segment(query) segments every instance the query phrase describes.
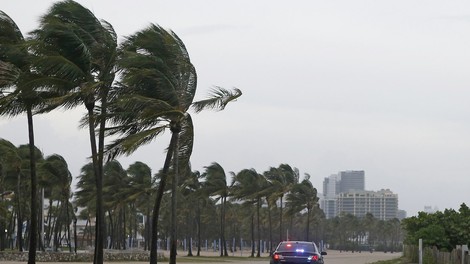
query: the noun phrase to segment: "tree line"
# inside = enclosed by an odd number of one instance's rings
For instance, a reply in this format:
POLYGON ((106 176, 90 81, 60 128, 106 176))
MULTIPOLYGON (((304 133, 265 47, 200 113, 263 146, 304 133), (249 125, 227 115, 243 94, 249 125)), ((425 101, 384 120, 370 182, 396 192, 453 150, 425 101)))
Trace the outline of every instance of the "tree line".
MULTIPOLYGON (((371 250, 397 251, 401 249, 402 234, 399 220, 382 221, 369 214, 362 218, 348 214, 326 219, 323 211, 319 208, 317 190, 313 185, 308 174, 301 177, 298 169, 284 163, 259 173, 254 169, 244 169, 236 173, 226 172, 220 164, 214 162, 202 170, 179 175, 177 179, 177 204, 176 211, 171 210, 171 186, 164 189, 158 230, 160 247, 166 249, 172 233, 171 215, 176 212, 177 241, 192 241, 192 247, 188 246, 188 255, 199 255, 206 245, 205 241, 216 241, 220 256, 229 256, 229 252, 248 244, 251 257, 259 257, 262 251, 269 252, 282 240, 294 239, 321 242, 333 249, 358 251, 371 250), (194 246, 197 252, 192 252, 194 246)), ((56 154, 45 157, 36 149, 37 154, 39 187, 49 202, 49 208, 45 223, 45 244, 57 250, 60 245, 67 245, 72 252, 72 237, 79 236, 82 247, 91 245, 95 233, 91 227, 96 211, 96 189, 92 163, 84 165, 81 169, 75 193, 70 188, 72 179, 65 160, 56 154), (85 229, 77 235, 69 235, 75 219, 83 219, 87 223, 85 229)), ((103 189, 104 209, 106 217, 104 235, 109 238, 106 248, 122 250, 137 246, 136 239, 140 234, 143 238, 143 250, 150 250, 152 203, 161 180, 161 171, 152 174, 150 167, 143 162, 135 162, 125 170, 117 160, 111 160, 104 165, 103 189)), ((4 248, 14 229, 12 223, 29 223, 31 217, 27 198, 29 178, 27 146, 23 144, 17 148, 3 139, 0 143, 0 152, 4 160, 18 158, 24 165, 17 170, 4 162, 4 186, 21 194, 2 202, 11 210, 3 212, 4 219, 11 219, 0 224, 8 227, 8 238, 2 242, 4 248), (18 180, 22 181, 22 188, 18 189, 18 180)), ((8 245, 17 248, 22 244, 19 236, 16 245, 8 245)), ((169 186, 173 184, 170 178, 169 186)))

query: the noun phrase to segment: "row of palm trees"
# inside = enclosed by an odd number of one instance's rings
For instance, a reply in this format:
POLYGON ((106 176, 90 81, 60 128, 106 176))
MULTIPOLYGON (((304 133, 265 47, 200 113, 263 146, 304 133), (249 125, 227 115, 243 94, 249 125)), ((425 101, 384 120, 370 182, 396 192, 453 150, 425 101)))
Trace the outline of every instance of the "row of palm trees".
MULTIPOLYGON (((173 176, 173 207, 176 207, 176 175, 187 173, 194 135, 191 117, 188 111, 191 107, 196 113, 205 109, 222 110, 227 104, 240 96, 242 92, 236 88, 231 91, 217 86, 211 90, 208 99, 194 102, 197 81, 196 72, 183 42, 175 33, 154 24, 126 38, 123 43, 118 43, 116 34, 111 24, 96 17, 90 10, 71 0, 55 2, 40 19, 38 27, 25 37, 14 21, 5 13, 0 10, 0 115, 13 116, 26 113, 28 122, 29 156, 35 157, 33 115, 47 113, 57 108, 69 109, 82 105, 88 110, 82 121, 89 130, 91 166, 96 193, 95 204, 96 218, 94 263, 103 263, 103 254, 105 222, 103 183, 104 166, 106 158, 111 160, 119 155, 131 153, 142 145, 150 142, 169 128, 172 134, 160 179, 153 209, 152 227, 157 228, 160 207, 169 174, 173 176), (106 143, 108 136, 113 136, 114 141, 106 143)), ((38 180, 36 158, 31 158, 29 162, 30 186, 30 216, 37 215, 38 180)), ((28 263, 34 263, 37 246, 38 217, 31 217, 29 228, 29 252, 28 263)), ((151 263, 156 263, 157 232, 152 230, 151 263)), ((172 250, 169 263, 176 263, 176 251, 172 250)), ((176 240, 174 232, 171 245, 175 248, 176 240)))
MULTIPOLYGON (((297 170, 286 164, 271 168, 262 174, 253 169, 245 169, 237 173, 226 174, 223 168, 217 162, 205 167, 204 173, 196 171, 179 175, 177 196, 180 201, 177 211, 182 212, 190 210, 190 214, 199 219, 206 207, 218 208, 219 221, 217 225, 221 227, 215 236, 226 242, 226 209, 228 202, 231 206, 240 205, 249 210, 252 224, 256 221, 258 240, 254 236, 254 224, 251 241, 260 241, 261 216, 260 211, 263 207, 268 209, 268 213, 279 210, 277 219, 281 220, 277 225, 281 233, 273 239, 273 217, 269 214, 269 241, 279 241, 286 238, 282 231, 283 207, 285 202, 278 202, 288 195, 287 203, 288 213, 292 215, 305 210, 308 216, 306 223, 308 231, 312 209, 318 209, 318 201, 317 192, 307 176, 300 182, 297 170), (228 178, 232 178, 232 182, 228 184, 228 178)), ((141 232, 145 238, 145 248, 149 249, 150 236, 149 232, 150 222, 144 225, 147 230, 137 230, 137 215, 143 215, 149 220, 152 209, 148 201, 154 198, 162 179, 162 171, 152 176, 149 166, 140 162, 134 163, 125 171, 117 160, 106 162, 104 169, 104 186, 103 190, 104 210, 108 216, 106 232, 113 240, 112 247, 122 249, 125 245, 124 241, 126 236, 141 232), (130 226, 125 225, 126 220, 130 226)), ((52 155, 45 158, 36 148, 40 188, 45 190, 45 196, 49 201, 49 213, 55 212, 54 221, 63 222, 62 228, 57 223, 55 232, 67 232, 67 228, 76 217, 90 221, 96 214, 96 188, 92 163, 84 165, 79 176, 76 191, 73 195, 70 188, 72 178, 67 168, 67 163, 60 155, 52 155), (75 216, 73 208, 82 208, 80 216, 75 216), (73 203, 68 201, 73 196, 73 203)), ((31 158, 23 152, 27 145, 16 148, 9 141, 1 140, 0 148, 2 171, 2 188, 13 189, 18 192, 14 199, 25 199, 24 191, 30 189, 30 185, 15 189, 18 182, 24 185, 31 176, 27 164, 16 168, 6 161, 16 157, 22 165, 31 158)), ((168 218, 168 212, 173 212, 168 202, 169 190, 165 189, 164 201, 166 216, 160 216, 165 219, 164 223, 171 223, 168 218)), ((23 207, 12 205, 11 215, 19 215, 21 211, 29 208, 26 200, 23 207)), ((61 237, 50 230, 45 237, 55 236, 54 243, 46 242, 46 244, 57 246, 61 244, 57 239, 61 237)), ((17 223, 22 223, 31 218, 31 213, 23 218, 18 219, 17 223)), ((221 250, 221 256, 228 255, 225 242, 221 250)), ((161 225, 158 232, 171 236, 165 230, 165 225, 161 225)), ((201 230, 203 222, 199 221, 192 229, 201 230)), ((305 239, 309 239, 310 232, 306 231, 305 239)), ((179 226, 188 226, 181 222, 179 226)))
MULTIPOLYGON (((63 157, 56 154, 45 157, 36 147, 34 158, 38 164, 38 185, 41 190, 41 195, 49 200, 49 210, 45 223, 41 222, 45 219, 38 214, 35 215, 31 210, 31 177, 29 147, 28 145, 21 145, 17 148, 10 142, 4 139, 0 139, 0 192, 9 194, 10 195, 2 197, 0 209, 1 209, 0 220, 1 239, 0 248, 4 250, 7 241, 11 241, 13 237, 16 237, 16 248, 22 251, 24 247, 23 242, 25 237, 28 242, 31 238, 29 231, 24 233, 28 236, 24 237, 23 227, 26 222, 26 229, 30 231, 32 223, 31 219, 36 219, 41 223, 40 226, 48 226, 48 229, 39 231, 38 234, 42 235, 45 234, 44 238, 39 240, 39 246, 43 251, 45 246, 42 242, 46 244, 56 244, 60 237, 60 233, 68 228, 70 223, 73 218, 73 207, 70 201, 72 194, 71 188, 72 176, 68 169, 68 165, 63 157)), ((44 201, 38 197, 35 197, 35 203, 44 201)))
MULTIPOLYGON (((365 245, 382 250, 398 250, 403 239, 399 220, 381 221, 369 214, 362 218, 349 215, 343 215, 327 220, 318 205, 317 193, 307 175, 300 181, 298 170, 285 163, 258 174, 254 169, 244 169, 237 173, 226 173, 221 165, 215 162, 205 167, 203 172, 193 171, 188 174, 179 174, 177 213, 178 240, 195 241, 198 256, 204 245, 203 241, 221 241, 220 256, 228 256, 227 246, 231 251, 237 246, 242 246, 242 240, 250 242, 252 257, 259 256, 262 249, 261 241, 267 241, 269 251, 279 240, 296 239, 319 241, 323 240, 333 248, 345 250, 365 250, 365 245)), ((161 171, 153 175, 148 165, 137 161, 124 170, 117 160, 107 162, 104 168, 104 210, 106 214, 105 235, 110 238, 109 247, 115 249, 126 249, 129 244, 129 237, 135 239, 139 233, 144 237, 144 250, 150 249, 150 225, 151 205, 148 201, 153 199, 161 177, 161 171), (139 216, 144 216, 145 224, 140 223, 139 216)), ((67 201, 71 196, 70 189, 70 180, 66 162, 56 154, 48 157, 38 159, 40 185, 49 201, 49 213, 46 219, 45 244, 57 246, 66 243, 71 250, 70 226, 75 218, 87 220, 87 228, 79 234, 82 241, 91 241, 93 232, 90 228, 96 209, 94 202, 96 196, 92 163, 82 166, 72 204, 67 201), (76 210, 71 208, 81 208, 79 215, 74 215, 76 210)), ((161 222, 157 230, 162 241, 170 237, 172 232, 171 219, 171 193, 167 187, 162 201, 161 222)), ((10 151, 8 156, 6 149, 13 146, 3 139, 0 149, 3 157, 12 157, 11 153, 17 152, 18 157, 23 159, 24 169, 21 170, 23 181, 28 182, 28 156, 23 155, 24 145, 10 151)), ((27 201, 20 207, 15 206, 22 195, 10 200, 11 211, 7 218, 12 219, 28 209, 27 201)), ((15 169, 8 166, 5 170, 5 187, 14 189, 17 181, 15 169)), ((9 229, 13 230, 12 225, 8 223, 9 229)), ((26 190, 29 186, 24 186, 21 190, 26 190)), ((23 222, 31 217, 25 216, 23 222)), ((193 254, 189 246, 189 255, 193 254)))

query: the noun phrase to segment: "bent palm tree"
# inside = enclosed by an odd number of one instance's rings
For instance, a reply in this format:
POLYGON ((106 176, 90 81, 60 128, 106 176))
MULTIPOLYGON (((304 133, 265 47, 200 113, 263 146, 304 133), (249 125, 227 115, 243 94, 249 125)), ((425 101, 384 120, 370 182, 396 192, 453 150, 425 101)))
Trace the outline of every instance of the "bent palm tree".
POLYGON ((300 212, 305 209, 307 210, 306 235, 306 241, 310 241, 309 237, 310 231, 310 224, 311 214, 313 209, 318 203, 317 190, 313 186, 309 178, 311 177, 307 174, 304 180, 300 183, 294 184, 290 192, 287 196, 287 206, 289 209, 287 213, 290 215, 300 212))
MULTIPOLYGON (((48 156, 40 165, 39 169, 41 181, 40 184, 44 191, 45 197, 49 199, 49 208, 53 208, 53 200, 57 201, 57 206, 56 215, 52 217, 48 217, 49 221, 53 219, 54 223, 49 222, 48 226, 55 226, 54 234, 52 234, 50 229, 48 233, 49 242, 53 236, 54 250, 58 250, 60 235, 59 235, 63 230, 67 234, 69 250, 71 251, 70 235, 70 231, 69 227, 71 223, 71 216, 72 212, 69 200, 71 197, 71 190, 72 176, 68 168, 68 164, 62 156, 56 154, 48 156)), ((48 211, 51 214, 52 209, 48 211)), ((41 246, 43 241, 45 240, 41 240, 41 246)))
MULTIPOLYGON (((261 242, 260 237, 260 210, 262 201, 262 197, 265 195, 267 184, 268 184, 266 179, 263 175, 258 173, 253 169, 244 169, 238 173, 233 175, 233 181, 231 186, 231 190, 233 194, 234 199, 243 200, 248 204, 252 205, 256 205, 257 227, 257 233, 258 237, 257 242, 257 247, 258 249, 256 257, 260 257, 261 242)), ((253 223, 254 218, 254 214, 252 214, 252 248, 251 257, 254 257, 255 247, 254 227, 253 223)))
POLYGON ((33 51, 41 57, 37 62, 38 68, 54 80, 52 87, 62 92, 63 96, 56 98, 52 103, 51 107, 62 106, 66 108, 71 108, 83 103, 87 110, 87 124, 88 124, 93 166, 95 177, 96 187, 96 223, 95 256, 94 263, 103 263, 103 246, 104 214, 102 201, 103 175, 104 130, 106 120, 108 95, 115 77, 115 59, 117 55, 117 37, 111 25, 105 21, 98 20, 90 10, 71 0, 66 0, 54 4, 40 20, 40 27, 32 33, 34 42, 33 51), (98 142, 96 142, 95 127, 98 127, 98 142))
POLYGON ((297 182, 296 174, 294 170, 290 165, 286 164, 282 164, 277 168, 272 167, 265 173, 266 178, 268 179, 270 183, 269 192, 273 194, 273 198, 280 200, 280 209, 279 226, 279 230, 280 234, 279 241, 283 241, 283 199, 285 195, 289 192, 292 185, 297 182))
MULTIPOLYGON (((193 105, 196 112, 209 108, 222 110, 227 103, 241 95, 241 91, 237 89, 232 93, 223 89, 217 89, 213 91, 216 96, 198 103, 193 102, 196 90, 196 71, 190 61, 188 53, 183 43, 175 33, 166 30, 157 25, 153 24, 147 28, 127 38, 121 47, 122 55, 119 60, 122 77, 122 90, 127 96, 123 97, 116 95, 116 99, 110 120, 117 126, 109 130, 109 135, 118 134, 123 136, 111 144, 109 148, 113 155, 130 154, 140 146, 149 142, 169 128, 172 134, 164 164, 156 198, 153 214, 152 229, 153 227, 150 263, 156 263, 157 234, 156 230, 158 221, 159 211, 168 174, 171 166, 173 167, 172 196, 175 197, 177 173, 186 173, 192 149, 193 139, 193 130, 192 119, 188 112, 189 108, 193 105)), ((170 263, 176 263, 176 225, 172 228, 170 263)), ((175 198, 172 204, 173 215, 176 210, 175 198)))
POLYGON ((153 185, 151 169, 147 164, 140 162, 135 162, 128 167, 127 172, 130 179, 130 186, 132 190, 131 196, 129 197, 131 201, 133 201, 136 207, 145 217, 145 228, 143 236, 145 241, 144 250, 148 249, 150 245, 150 222, 149 224, 151 208, 151 203, 148 202, 152 200, 152 193, 153 185))
POLYGON ((229 194, 229 188, 227 185, 226 175, 224 170, 222 166, 216 162, 214 162, 209 166, 205 167, 205 171, 202 176, 205 177, 204 185, 203 189, 207 196, 217 196, 216 201, 220 201, 220 208, 221 212, 220 219, 220 239, 223 244, 220 248, 220 256, 228 256, 226 244, 225 233, 225 216, 226 204, 227 198, 229 194))
POLYGON ((27 117, 29 146, 31 182, 31 226, 29 230, 29 244, 28 263, 35 263, 36 250, 37 246, 37 230, 38 226, 37 219, 37 181, 36 162, 34 153, 35 149, 33 118, 34 111, 38 110, 44 107, 44 98, 52 96, 43 90, 45 79, 40 76, 33 65, 34 57, 28 50, 28 44, 20 30, 14 21, 5 13, 0 10, 0 44, 2 47, 0 50, 0 115, 16 116, 25 112, 27 117))

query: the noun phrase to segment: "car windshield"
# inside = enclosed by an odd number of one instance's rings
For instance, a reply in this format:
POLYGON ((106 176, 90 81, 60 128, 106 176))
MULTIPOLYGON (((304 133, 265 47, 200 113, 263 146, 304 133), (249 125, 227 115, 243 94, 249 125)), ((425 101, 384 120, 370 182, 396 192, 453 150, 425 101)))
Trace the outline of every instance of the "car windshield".
POLYGON ((294 242, 290 243, 286 242, 288 243, 281 243, 278 248, 277 251, 283 251, 302 252, 317 252, 315 245, 312 243, 296 243, 294 242))

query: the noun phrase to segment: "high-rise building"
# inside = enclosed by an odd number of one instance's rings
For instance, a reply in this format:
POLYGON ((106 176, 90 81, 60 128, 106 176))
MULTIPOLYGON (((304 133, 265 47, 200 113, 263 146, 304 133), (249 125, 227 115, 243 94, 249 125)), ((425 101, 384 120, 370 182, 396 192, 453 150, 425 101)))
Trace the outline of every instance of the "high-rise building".
POLYGON ((329 198, 333 198, 335 197, 337 193, 337 188, 338 184, 337 176, 338 175, 334 174, 324 179, 323 186, 323 193, 324 197, 329 198))
POLYGON ((365 175, 364 171, 343 171, 338 173, 339 179, 339 191, 336 193, 343 193, 353 191, 364 191, 365 189, 365 175))
POLYGON ((321 200, 320 201, 320 205, 321 209, 324 211, 326 219, 334 218, 336 215, 336 196, 338 188, 339 187, 337 178, 338 178, 336 174, 333 174, 328 177, 324 178, 323 185, 323 196, 321 200))
POLYGON ((336 198, 325 198, 320 200, 320 206, 324 213, 326 219, 330 219, 336 217, 337 213, 336 202, 336 198))
POLYGON ((398 217, 398 195, 387 189, 388 190, 372 191, 354 191, 339 193, 336 200, 336 214, 344 213, 348 213, 358 217, 362 217, 369 213, 370 213, 376 218, 382 220, 389 220, 398 217))
POLYGON ((407 212, 405 210, 401 210, 399 209, 397 213, 397 218, 400 220, 405 219, 407 216, 407 212))

